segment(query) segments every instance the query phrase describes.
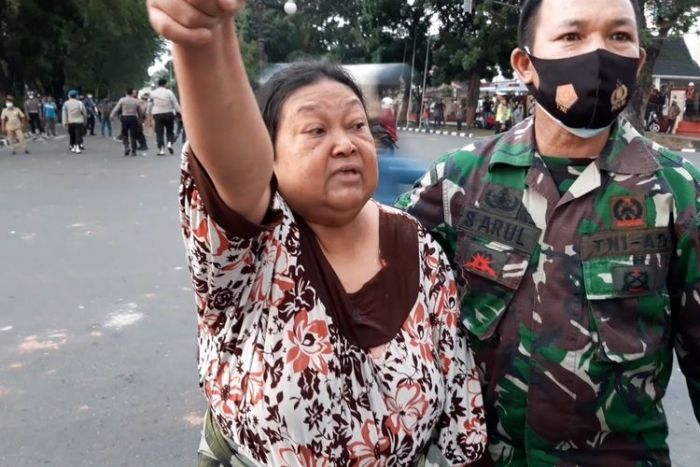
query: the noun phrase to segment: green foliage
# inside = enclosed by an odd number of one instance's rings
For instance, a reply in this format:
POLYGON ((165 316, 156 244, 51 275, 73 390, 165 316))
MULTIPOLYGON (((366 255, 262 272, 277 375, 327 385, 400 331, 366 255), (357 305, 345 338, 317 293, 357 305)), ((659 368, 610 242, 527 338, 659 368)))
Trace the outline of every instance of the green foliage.
POLYGON ((510 54, 517 42, 517 11, 514 3, 512 7, 485 2, 475 3, 473 12, 469 15, 462 10, 462 2, 450 0, 432 1, 432 6, 436 11, 443 26, 440 31, 434 54, 435 74, 439 82, 448 82, 452 80, 468 80, 477 71, 477 78, 491 79, 500 72, 511 77, 510 54))
POLYGON ((139 86, 145 81, 147 68, 164 45, 149 26, 144 2, 140 0, 0 0, 0 92, 12 92, 22 94, 25 86, 62 96, 68 88, 76 88, 99 95, 105 95, 110 92, 120 95, 127 86, 139 86))
POLYGON ((644 127, 644 116, 646 107, 652 88, 652 73, 661 49, 666 38, 673 35, 678 35, 688 32, 693 25, 700 19, 700 0, 634 0, 645 14, 641 28, 640 42, 646 53, 647 59, 639 78, 640 86, 633 96, 627 111, 628 116, 631 122, 638 130, 643 131, 644 127))

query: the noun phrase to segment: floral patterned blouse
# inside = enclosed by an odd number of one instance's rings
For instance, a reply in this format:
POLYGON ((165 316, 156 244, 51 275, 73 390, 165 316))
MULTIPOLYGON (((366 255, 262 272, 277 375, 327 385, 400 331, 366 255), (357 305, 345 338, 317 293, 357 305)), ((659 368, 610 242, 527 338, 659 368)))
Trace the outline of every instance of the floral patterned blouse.
MULTIPOLYGON (((214 203, 202 201, 216 193, 204 195, 203 182, 192 174, 191 166, 198 163, 187 147, 183 155, 180 201, 182 227, 196 298, 198 317, 198 364, 200 379, 212 413, 223 435, 245 456, 267 466, 375 466, 415 464, 427 450, 437 448, 448 465, 463 465, 478 459, 485 450, 486 433, 480 384, 468 343, 460 324, 457 291, 453 273, 438 244, 418 225, 418 263, 420 267, 417 299, 400 329, 378 357, 352 343, 340 332, 307 276, 300 258, 300 229, 293 213, 279 194, 274 197, 264 225, 254 226, 235 213, 224 222, 214 203)), ((382 206, 383 210, 412 224, 416 222, 401 212, 382 206)))

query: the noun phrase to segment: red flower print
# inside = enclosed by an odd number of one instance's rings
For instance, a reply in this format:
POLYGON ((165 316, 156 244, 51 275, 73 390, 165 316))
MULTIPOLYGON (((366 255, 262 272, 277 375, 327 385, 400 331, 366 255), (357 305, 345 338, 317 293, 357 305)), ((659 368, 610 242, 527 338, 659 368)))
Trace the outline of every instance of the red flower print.
POLYGON ((218 256, 222 254, 229 249, 231 245, 226 236, 225 232, 215 224, 212 224, 214 232, 216 235, 216 239, 210 237, 209 219, 205 218, 200 222, 198 227, 194 230, 194 234, 197 239, 203 242, 214 250, 215 245, 217 248, 214 254, 218 256), (216 241, 216 245, 211 244, 215 239, 216 241))
POLYGON ((290 448, 284 448, 279 451, 279 456, 282 461, 282 467, 295 467, 299 466, 306 467, 327 467, 331 465, 328 459, 321 457, 316 457, 308 446, 300 446, 298 452, 296 452, 290 448))
POLYGON ((460 317, 460 309, 456 300, 456 286, 453 281, 449 286, 442 289, 439 296, 435 302, 436 306, 433 312, 439 319, 444 320, 444 326, 451 329, 458 325, 460 317))
POLYGON ((296 314, 293 329, 287 333, 291 345, 286 360, 287 363, 293 362, 293 369, 295 373, 299 373, 309 367, 324 375, 328 375, 328 369, 327 356, 331 355, 332 351, 327 324, 324 320, 316 320, 308 323, 308 310, 302 310, 296 314))
POLYGON ((256 404, 264 398, 263 388, 264 382, 263 383, 264 364, 262 352, 258 349, 255 350, 250 370, 243 378, 243 391, 245 392, 248 403, 252 405, 256 404))
POLYGON ((486 426, 482 419, 478 417, 471 417, 464 424, 466 439, 466 444, 473 446, 485 445, 487 441, 487 435, 486 426))
MULTIPOLYGON (((243 397, 242 381, 240 377, 231 376, 229 363, 225 362, 220 367, 215 378, 205 382, 205 392, 208 396, 211 404, 214 410, 225 414, 230 417, 234 418, 238 411, 239 404, 243 397)), ((212 362, 211 367, 217 362, 212 362)))
POLYGON ((421 353, 421 357, 427 362, 431 362, 434 360, 433 355, 433 346, 429 330, 431 327, 427 317, 424 305, 422 303, 418 303, 414 312, 410 314, 408 318, 404 321, 403 328, 410 338, 407 344, 413 347, 417 347, 421 353))
POLYGON ((380 436, 373 421, 365 421, 362 427, 361 432, 362 441, 351 442, 348 446, 353 466, 364 467, 380 467, 386 464, 383 458, 386 452, 390 447, 390 442, 388 438, 381 436, 376 443, 372 441, 372 432, 380 436))
POLYGON ((386 398, 386 404, 389 414, 387 425, 390 430, 397 435, 402 432, 407 434, 411 434, 418 421, 424 418, 429 408, 429 405, 422 392, 420 384, 414 382, 401 384, 397 389, 395 396, 386 398))

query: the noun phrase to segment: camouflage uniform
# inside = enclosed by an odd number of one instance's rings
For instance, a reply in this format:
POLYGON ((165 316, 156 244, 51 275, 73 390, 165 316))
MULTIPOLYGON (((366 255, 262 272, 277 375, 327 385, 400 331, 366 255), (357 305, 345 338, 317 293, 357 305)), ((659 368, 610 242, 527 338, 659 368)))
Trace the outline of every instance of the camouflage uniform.
POLYGON ((463 321, 470 331, 473 348, 482 373, 487 412, 490 455, 497 465, 507 466, 651 466, 670 465, 666 439, 668 430, 661 402, 671 375, 674 346, 686 377, 696 418, 700 419, 700 248, 698 244, 700 172, 680 157, 640 136, 625 120, 618 120, 600 157, 577 176, 575 181, 562 196, 535 148, 533 119, 528 119, 505 134, 465 147, 438 160, 431 171, 398 204, 420 219, 443 245, 460 276, 463 321))

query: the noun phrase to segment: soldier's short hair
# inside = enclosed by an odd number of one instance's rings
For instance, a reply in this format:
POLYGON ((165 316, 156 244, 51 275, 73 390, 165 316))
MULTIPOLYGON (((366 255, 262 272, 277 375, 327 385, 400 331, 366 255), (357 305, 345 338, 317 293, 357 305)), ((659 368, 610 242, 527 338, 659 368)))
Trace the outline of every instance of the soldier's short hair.
MULTIPOLYGON (((523 49, 526 45, 531 51, 533 46, 538 17, 542 4, 543 0, 524 0, 521 9, 518 28, 518 45, 523 49)), ((635 13, 638 32, 641 26, 643 18, 637 0, 630 0, 635 13)))

